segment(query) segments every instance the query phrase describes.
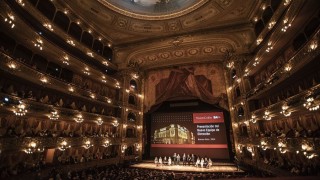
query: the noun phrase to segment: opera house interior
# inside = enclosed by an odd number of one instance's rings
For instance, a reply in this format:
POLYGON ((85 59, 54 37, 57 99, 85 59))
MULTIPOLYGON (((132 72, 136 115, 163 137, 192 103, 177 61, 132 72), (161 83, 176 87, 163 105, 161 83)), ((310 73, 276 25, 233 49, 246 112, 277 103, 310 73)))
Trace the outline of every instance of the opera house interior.
MULTIPOLYGON (((1 0, 0 6, 0 179, 155 179, 278 178, 283 179, 318 178, 320 172, 320 0, 71 0, 1 0), (172 124, 183 127, 192 135, 192 143, 159 140, 155 142, 157 132, 172 124)), ((176 137, 184 135, 180 131, 167 129, 163 137, 176 137)))

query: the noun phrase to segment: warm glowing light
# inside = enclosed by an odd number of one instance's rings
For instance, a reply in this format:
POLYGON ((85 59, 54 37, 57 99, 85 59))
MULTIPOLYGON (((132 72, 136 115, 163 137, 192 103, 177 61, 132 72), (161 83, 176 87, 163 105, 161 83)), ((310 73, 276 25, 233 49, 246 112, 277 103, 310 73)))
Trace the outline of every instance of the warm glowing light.
POLYGON ((102 125, 103 123, 103 122, 102 118, 99 117, 96 122, 98 125, 102 125))
POLYGON ((27 111, 26 109, 26 105, 22 103, 21 103, 18 105, 17 106, 14 110, 15 111, 13 111, 16 116, 22 116, 26 115, 27 111))
POLYGON ((79 116, 78 114, 74 120, 78 123, 82 123, 84 120, 82 115, 80 113, 79 116))
POLYGON ((59 119, 59 115, 57 111, 52 111, 50 115, 49 114, 49 119, 52 120, 58 120, 59 119))
POLYGON ((309 97, 305 100, 307 101, 302 105, 310 111, 315 111, 319 109, 319 104, 315 102, 314 98, 313 97, 309 97))
POLYGON ((271 120, 270 112, 267 110, 266 110, 263 117, 265 120, 271 120))

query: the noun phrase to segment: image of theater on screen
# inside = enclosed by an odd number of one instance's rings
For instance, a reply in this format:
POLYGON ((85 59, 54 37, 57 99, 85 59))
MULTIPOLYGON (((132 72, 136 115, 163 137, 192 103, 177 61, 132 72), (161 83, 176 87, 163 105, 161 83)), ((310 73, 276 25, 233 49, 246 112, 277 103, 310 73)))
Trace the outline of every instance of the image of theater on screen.
POLYGON ((156 144, 195 144, 195 141, 194 134, 189 130, 185 127, 182 126, 178 124, 170 124, 169 126, 165 127, 155 130, 154 134, 153 143, 156 144))

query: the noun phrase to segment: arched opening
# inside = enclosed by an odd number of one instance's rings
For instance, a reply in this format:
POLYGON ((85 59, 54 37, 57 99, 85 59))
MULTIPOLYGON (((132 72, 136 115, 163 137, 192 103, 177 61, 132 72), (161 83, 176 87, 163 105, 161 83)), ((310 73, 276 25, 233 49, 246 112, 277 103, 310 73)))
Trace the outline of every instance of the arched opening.
POLYGON ((4 51, 10 54, 12 54, 14 50, 16 44, 14 39, 13 39, 2 32, 0 32, 0 36, 1 36, 0 40, 0 44, 1 48, 3 48, 4 51))
POLYGON ((82 35, 82 37, 81 42, 85 44, 87 47, 92 48, 93 38, 91 34, 89 32, 85 31, 84 31, 82 35))
POLYGON ((40 0, 37 7, 42 14, 46 16, 49 20, 52 20, 54 16, 56 9, 52 2, 48 0, 40 0))
POLYGON ((82 31, 81 27, 79 26, 74 22, 72 22, 70 26, 68 34, 69 34, 73 37, 79 41, 80 41, 81 37, 82 31))
POLYGON ((136 100, 135 96, 130 94, 129 96, 128 103, 131 105, 136 105, 136 100))
POLYGON ((263 13, 262 18, 265 24, 267 24, 269 22, 273 15, 273 11, 270 6, 268 7, 267 7, 263 13))
POLYGON ((20 61, 29 65, 31 65, 31 60, 33 53, 32 51, 22 45, 18 45, 15 50, 14 55, 15 58, 20 58, 20 61))
POLYGON ((94 39, 93 49, 95 52, 101 55, 102 55, 103 51, 103 45, 100 41, 96 39, 95 41, 94 39))
POLYGON ((136 115, 134 113, 130 112, 129 112, 127 117, 127 121, 130 122, 135 122, 136 120, 136 115))
POLYGON ((103 55, 104 57, 110 61, 112 61, 113 53, 112 49, 110 47, 106 46, 104 46, 103 55))
POLYGON ((318 28, 320 23, 319 19, 317 18, 313 18, 308 24, 305 28, 304 32, 308 39, 309 38, 310 38, 318 28))
POLYGON ((132 79, 132 81, 131 79, 129 85, 130 83, 130 90, 134 91, 138 91, 136 90, 138 89, 136 81, 132 79))
POLYGON ((260 33, 261 33, 265 26, 262 20, 260 19, 255 25, 255 33, 257 37, 260 33))
POLYGON ((68 31, 68 29, 70 21, 68 17, 69 16, 66 16, 63 12, 59 11, 56 14, 53 22, 59 27, 66 32, 68 31))

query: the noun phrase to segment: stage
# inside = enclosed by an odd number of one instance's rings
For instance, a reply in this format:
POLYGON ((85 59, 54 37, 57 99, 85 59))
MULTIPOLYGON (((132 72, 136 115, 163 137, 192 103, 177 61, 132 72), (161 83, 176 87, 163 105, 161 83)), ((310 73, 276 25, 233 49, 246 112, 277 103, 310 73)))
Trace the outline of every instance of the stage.
POLYGON ((245 172, 241 170, 237 171, 237 168, 235 164, 226 162, 219 162, 213 163, 213 165, 209 168, 204 168, 192 166, 191 165, 189 166, 177 165, 173 165, 169 166, 167 165, 157 166, 152 162, 154 161, 143 161, 143 162, 129 166, 131 167, 138 168, 150 169, 159 170, 169 171, 192 172, 209 172, 207 173, 214 172, 245 172))

